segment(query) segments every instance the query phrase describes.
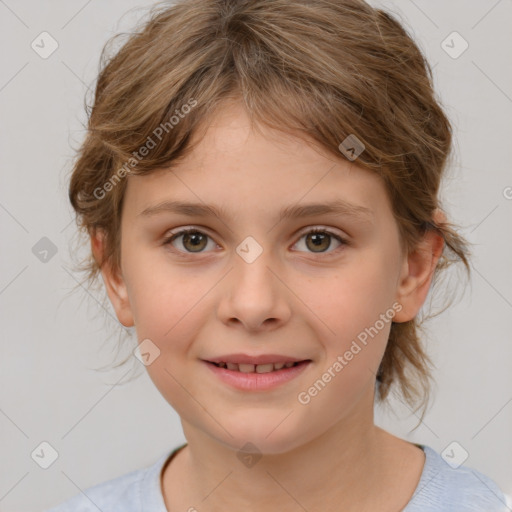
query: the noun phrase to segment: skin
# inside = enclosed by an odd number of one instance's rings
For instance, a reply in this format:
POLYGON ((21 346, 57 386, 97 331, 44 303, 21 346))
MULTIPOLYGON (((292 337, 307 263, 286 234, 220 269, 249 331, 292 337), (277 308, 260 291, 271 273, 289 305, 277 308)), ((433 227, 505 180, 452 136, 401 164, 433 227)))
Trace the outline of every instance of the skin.
MULTIPOLYGON (((381 178, 341 155, 338 159, 294 136, 264 128, 262 134, 252 130, 243 108, 235 103, 220 110, 196 149, 173 169, 160 169, 147 176, 129 176, 122 214, 121 267, 117 272, 105 264, 102 273, 108 294, 121 324, 135 327, 139 342, 149 337, 161 353, 147 368, 150 377, 166 401, 179 413, 188 445, 164 468, 161 483, 167 509, 213 511, 242 509, 248 511, 332 511, 398 511, 408 503, 419 481, 425 460, 421 449, 374 426, 373 413, 375 378, 389 335, 391 321, 306 405, 297 401, 298 392, 307 390, 351 345, 355 338, 395 304, 402 306, 392 320, 401 323, 415 317, 424 302, 443 246, 442 238, 430 231, 416 250, 407 255, 400 249, 398 228, 381 178), (255 392, 239 391, 221 382, 200 359, 236 352, 285 354, 314 361, 300 376, 272 390, 255 392), (339 198, 372 210, 365 220, 330 214, 277 222, 278 211, 289 205, 324 202, 339 198), (210 204, 227 209, 228 217, 193 217, 167 212, 148 217, 139 214, 145 209, 168 199, 210 204), (264 251, 249 265, 235 250, 248 235, 254 238, 264 251), (205 234, 198 251, 182 236, 165 245, 165 239, 183 227, 193 227, 205 234), (317 226, 347 239, 348 246, 329 236, 317 250, 306 233, 317 226), (242 464, 236 454, 249 441, 263 455, 251 468, 242 464)), ((92 240, 92 249, 98 258, 103 246, 100 232, 92 240)), ((436 210, 436 221, 444 216, 436 210)))

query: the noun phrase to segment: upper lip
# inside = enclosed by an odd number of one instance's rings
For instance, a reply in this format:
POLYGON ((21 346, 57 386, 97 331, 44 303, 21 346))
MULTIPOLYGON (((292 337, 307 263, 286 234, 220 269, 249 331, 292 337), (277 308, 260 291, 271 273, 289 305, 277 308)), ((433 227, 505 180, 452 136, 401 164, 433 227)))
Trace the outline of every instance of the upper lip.
POLYGON ((227 363, 244 364, 251 364, 258 365, 260 364, 277 363, 298 362, 310 359, 298 358, 284 355, 270 354, 257 355, 253 356, 245 354, 229 354, 205 359, 205 361, 217 363, 223 362, 227 363))

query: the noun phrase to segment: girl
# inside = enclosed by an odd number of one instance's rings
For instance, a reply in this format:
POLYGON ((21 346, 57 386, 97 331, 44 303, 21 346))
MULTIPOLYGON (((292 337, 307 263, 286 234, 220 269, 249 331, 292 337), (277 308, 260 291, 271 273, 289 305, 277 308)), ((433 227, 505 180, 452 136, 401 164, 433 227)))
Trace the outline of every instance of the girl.
POLYGON ((469 271, 467 245, 442 210, 437 196, 452 144, 451 127, 433 92, 431 69, 413 40, 392 16, 359 0, 185 0, 156 7, 149 21, 102 67, 87 132, 72 174, 69 195, 81 227, 91 239, 92 257, 85 265, 91 283, 101 274, 120 324, 136 329, 139 346, 136 354, 164 399, 179 413, 187 443, 165 454, 151 466, 94 486, 51 511, 108 511, 243 510, 260 511, 507 511, 504 494, 489 477, 461 465, 461 445, 453 445, 444 457, 430 447, 400 439, 374 425, 374 402, 385 400, 394 386, 416 411, 427 404, 431 362, 420 344, 418 314, 433 283, 450 262, 458 260, 469 271))

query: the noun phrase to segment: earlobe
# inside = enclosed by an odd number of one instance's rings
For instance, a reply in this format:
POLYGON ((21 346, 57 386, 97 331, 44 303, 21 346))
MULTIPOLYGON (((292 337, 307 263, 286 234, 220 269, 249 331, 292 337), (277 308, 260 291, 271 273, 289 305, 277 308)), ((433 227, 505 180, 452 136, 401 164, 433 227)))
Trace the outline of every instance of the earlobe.
POLYGON ((119 321, 123 326, 128 327, 134 326, 134 322, 126 286, 124 279, 111 269, 110 265, 105 264, 102 269, 102 275, 107 291, 109 297, 119 321))
MULTIPOLYGON (((107 260, 101 267, 101 273, 106 289, 108 295, 119 321, 123 326, 128 327, 134 326, 134 321, 131 309, 126 285, 120 271, 115 271, 107 260)), ((96 234, 91 236, 91 248, 96 261, 100 264, 102 260, 104 235, 100 231, 96 234)))
MULTIPOLYGON (((409 321, 415 317, 421 308, 427 296, 437 264, 444 248, 444 240, 441 234, 432 229, 427 230, 422 240, 414 250, 409 253, 404 262, 398 284, 396 300, 402 305, 402 310, 395 315, 394 321, 398 323, 409 321)), ((438 209, 436 215, 437 219, 445 219, 444 214, 438 209)))

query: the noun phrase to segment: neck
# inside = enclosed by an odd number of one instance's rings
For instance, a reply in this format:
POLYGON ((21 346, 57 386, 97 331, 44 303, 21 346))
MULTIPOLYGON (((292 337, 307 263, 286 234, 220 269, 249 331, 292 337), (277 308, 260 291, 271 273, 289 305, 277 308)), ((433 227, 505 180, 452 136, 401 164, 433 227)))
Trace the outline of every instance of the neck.
MULTIPOLYGON (((388 480, 382 478, 389 461, 389 434, 373 424, 373 408, 369 413, 350 417, 336 423, 321 436, 300 444, 294 448, 281 453, 263 454, 256 461, 244 463, 237 457, 239 449, 213 438, 191 424, 182 420, 184 431, 189 444, 176 456, 182 459, 164 478, 164 495, 170 503, 180 504, 179 508, 186 510, 193 506, 208 511, 224 511, 228 503, 230 509, 243 509, 248 512, 264 510, 273 511, 296 511, 298 506, 308 510, 329 510, 360 511, 369 506, 371 497, 385 490, 388 480)), ((246 443, 240 442, 240 447, 246 443)))

